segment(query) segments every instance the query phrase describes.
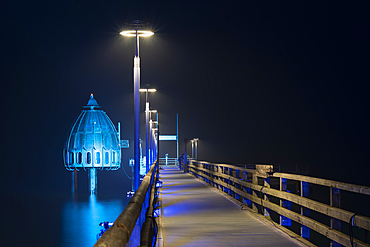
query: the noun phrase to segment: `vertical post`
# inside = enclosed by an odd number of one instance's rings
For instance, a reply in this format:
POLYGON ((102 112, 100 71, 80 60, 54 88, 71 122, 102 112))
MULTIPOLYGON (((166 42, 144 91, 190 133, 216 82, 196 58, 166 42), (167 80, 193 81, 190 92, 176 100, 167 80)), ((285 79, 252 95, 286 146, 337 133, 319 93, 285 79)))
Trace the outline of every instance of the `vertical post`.
POLYGON ((97 184, 96 169, 94 168, 90 168, 89 171, 89 190, 90 194, 96 194, 97 192, 97 184))
MULTIPOLYGON (((280 215, 280 225, 285 226, 291 226, 291 219, 288 218, 284 216, 280 215)), ((280 191, 287 191, 287 179, 285 178, 280 178, 280 191)), ((286 200, 280 199, 280 206, 287 209, 291 210, 291 202, 286 200)))
POLYGON ((232 180, 231 181, 230 177, 233 177, 233 173, 234 169, 230 168, 228 168, 228 173, 229 177, 228 184, 229 184, 228 193, 230 196, 233 196, 233 192, 231 188, 234 184, 232 180))
POLYGON ((197 161, 197 146, 198 140, 196 140, 195 143, 195 158, 197 161))
POLYGON ((151 114, 149 111, 149 155, 150 163, 153 163, 152 152, 152 146, 153 148, 152 141, 152 125, 151 114))
POLYGON ((160 136, 159 128, 158 113, 157 111, 157 138, 156 149, 157 153, 156 151, 156 157, 157 163, 159 166, 159 134, 160 136))
MULTIPOLYGON (((235 170, 235 178, 239 179, 237 180, 240 181, 241 179, 240 173, 241 171, 239 170, 235 170)), ((240 202, 240 195, 236 193, 235 194, 235 199, 239 200, 240 202)), ((240 189, 241 189, 240 184, 236 183, 235 184, 235 188, 240 189)))
MULTIPOLYGON (((270 178, 268 177, 264 179, 264 187, 270 188, 270 178)), ((264 208, 264 216, 268 217, 269 219, 270 217, 270 209, 269 209, 265 207, 264 208)), ((264 193, 264 199, 265 201, 269 201, 269 199, 270 199, 268 195, 264 193)))
POLYGON ((192 154, 192 156, 190 157, 194 158, 194 140, 191 140, 192 154))
MULTIPOLYGON (((134 165, 133 163, 131 167, 132 173, 132 178, 134 178, 134 165)), ((136 191, 134 190, 135 188, 133 187, 135 187, 134 183, 134 179, 130 180, 132 181, 132 192, 136 191)))
MULTIPOLYGON (((253 184, 257 184, 258 186, 258 178, 254 172, 252 175, 252 182, 253 184)), ((252 205, 252 210, 256 212, 258 212, 258 204, 257 204, 253 202, 252 205)), ((255 190, 251 190, 253 191, 252 194, 253 196, 258 198, 258 196, 255 190)))
POLYGON ((148 173, 150 168, 149 151, 149 109, 148 92, 148 88, 146 91, 146 109, 145 114, 146 120, 146 173, 148 173))
POLYGON ((139 38, 137 30, 136 31, 136 45, 134 61, 134 185, 135 191, 138 189, 139 185, 139 175, 140 163, 140 159, 139 155, 140 149, 139 144, 140 146, 139 135, 140 135, 139 130, 140 132, 139 125, 139 119, 140 97, 139 91, 140 85, 140 69, 139 46, 139 38))
MULTIPOLYGON (((309 195, 309 183, 307 182, 301 181, 301 197, 308 197, 309 195)), ((310 230, 307 226, 301 225, 301 237, 308 239, 310 238, 310 230)), ((309 214, 309 209, 305 207, 301 206, 301 215, 304 216, 308 216, 309 214)))
POLYGON ((72 173, 72 192, 73 194, 77 192, 77 169, 75 168, 72 173))
POLYGON ((177 153, 177 157, 176 162, 178 162, 179 156, 179 125, 178 116, 178 112, 177 114, 177 135, 176 139, 177 145, 177 151, 176 149, 177 153))
MULTIPOLYGON (((243 204, 247 204, 250 208, 251 206, 251 200, 248 199, 243 197, 243 204)), ((245 171, 243 171, 243 181, 247 182, 248 180, 248 173, 245 171)), ((244 187, 243 185, 243 191, 245 191, 249 194, 251 194, 251 191, 249 187, 244 187)))
POLYGON ((184 160, 184 172, 187 173, 188 171, 187 156, 187 148, 186 146, 188 145, 186 145, 188 141, 188 140, 186 137, 184 140, 185 146, 185 148, 184 157, 185 155, 184 160))
MULTIPOLYGON (((342 207, 341 206, 341 201, 340 190, 337 188, 330 187, 330 206, 338 208, 342 207)), ((331 227, 332 229, 341 230, 341 221, 337 219, 333 218, 332 217, 330 221, 331 227)), ((341 246, 340 244, 332 240, 330 246, 332 247, 336 247, 341 246)))
POLYGON ((71 190, 72 194, 74 194, 76 190, 75 189, 75 178, 74 174, 75 172, 75 168, 74 171, 72 173, 72 177, 71 190))

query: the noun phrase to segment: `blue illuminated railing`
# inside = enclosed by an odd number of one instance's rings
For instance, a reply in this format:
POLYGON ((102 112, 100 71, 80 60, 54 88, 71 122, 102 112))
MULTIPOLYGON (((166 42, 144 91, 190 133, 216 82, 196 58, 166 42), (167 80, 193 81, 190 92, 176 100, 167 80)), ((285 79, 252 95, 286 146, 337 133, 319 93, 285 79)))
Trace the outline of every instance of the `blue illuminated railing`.
POLYGON ((151 228, 153 219, 153 210, 155 202, 156 189, 159 167, 156 161, 151 167, 141 183, 138 189, 135 193, 122 213, 118 217, 113 224, 102 236, 96 243, 94 246, 99 247, 103 247, 124 246, 128 243, 133 246, 151 246, 151 241, 147 235, 151 235, 153 238, 153 234, 154 229, 151 228), (140 241, 140 235, 144 238, 140 241))
MULTIPOLYGON (((289 227, 292 225, 292 221, 297 222, 300 227, 300 239, 308 244, 310 239, 310 229, 324 236, 331 241, 331 246, 369 246, 367 237, 367 233, 370 229, 370 218, 356 213, 341 209, 341 193, 349 193, 361 196, 361 201, 352 202, 355 204, 369 204, 370 187, 356 185, 318 178, 287 173, 273 172, 273 165, 256 165, 256 169, 252 169, 224 164, 216 164, 207 162, 190 160, 189 169, 192 174, 231 197, 237 202, 241 204, 242 208, 262 214, 270 220, 274 220, 282 226, 289 227), (309 193, 309 188, 313 186, 320 186, 318 194, 325 190, 330 193, 329 198, 329 205, 325 203, 314 200, 309 193), (321 222, 323 217, 328 218, 330 222, 328 225, 321 222), (288 186, 294 188, 294 192, 289 191, 288 186), (272 188, 272 183, 279 188, 272 188), (312 217, 313 214, 319 215, 319 217, 312 217), (275 212, 272 218, 271 211, 275 212), (291 209, 293 203, 296 207, 291 209), (348 226, 347 228, 341 226, 348 226)), ((368 209, 364 211, 368 213, 368 209)))

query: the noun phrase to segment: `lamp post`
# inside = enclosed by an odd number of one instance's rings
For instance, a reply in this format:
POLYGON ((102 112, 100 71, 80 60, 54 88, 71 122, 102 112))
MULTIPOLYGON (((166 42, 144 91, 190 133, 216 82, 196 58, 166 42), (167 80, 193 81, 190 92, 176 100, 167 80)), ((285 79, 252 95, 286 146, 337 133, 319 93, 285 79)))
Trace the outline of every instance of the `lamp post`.
POLYGON ((193 152, 194 144, 195 142, 195 159, 197 160, 197 145, 199 138, 194 138, 191 140, 192 146, 192 158, 194 158, 193 156, 193 152))
POLYGON ((150 168, 149 159, 149 96, 149 92, 156 92, 156 89, 141 89, 138 91, 142 92, 146 92, 146 106, 145 110, 146 122, 146 172, 147 174, 150 168))
POLYGON ((153 139, 154 141, 153 134, 153 124, 158 122, 152 120, 151 117, 151 113, 157 113, 157 110, 148 110, 149 119, 148 124, 149 122, 149 134, 148 132, 149 138, 148 136, 149 149, 148 151, 150 163, 152 163, 154 162, 153 155, 153 139))
POLYGON ((197 152, 198 140, 200 139, 196 138, 194 139, 195 143, 195 158, 197 161, 197 152))
POLYGON ((192 156, 190 157, 194 158, 194 140, 189 140, 191 141, 192 151, 192 156))
POLYGON ((140 165, 140 159, 139 154, 140 150, 139 131, 140 131, 139 126, 139 119, 140 97, 139 93, 140 83, 140 68, 139 45, 139 37, 148 37, 153 35, 154 33, 150 31, 146 30, 142 28, 145 23, 137 20, 125 24, 133 29, 121 31, 120 35, 128 37, 136 37, 136 41, 134 63, 134 122, 134 187, 135 191, 138 189, 140 181, 139 179, 140 165))

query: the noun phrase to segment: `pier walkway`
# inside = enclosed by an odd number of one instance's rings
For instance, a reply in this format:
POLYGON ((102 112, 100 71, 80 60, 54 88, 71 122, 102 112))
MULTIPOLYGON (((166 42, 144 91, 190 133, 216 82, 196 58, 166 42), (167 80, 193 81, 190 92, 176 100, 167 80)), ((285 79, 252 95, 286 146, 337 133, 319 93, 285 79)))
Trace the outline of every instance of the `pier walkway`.
POLYGON ((291 246, 301 246, 300 242, 279 231, 272 223, 260 221, 250 213, 241 209, 241 207, 228 199, 215 189, 203 183, 189 174, 186 174, 174 166, 167 166, 159 172, 162 183, 161 198, 162 204, 161 215, 159 224, 162 235, 158 246, 170 247, 168 246, 282 246, 286 247, 291 246))

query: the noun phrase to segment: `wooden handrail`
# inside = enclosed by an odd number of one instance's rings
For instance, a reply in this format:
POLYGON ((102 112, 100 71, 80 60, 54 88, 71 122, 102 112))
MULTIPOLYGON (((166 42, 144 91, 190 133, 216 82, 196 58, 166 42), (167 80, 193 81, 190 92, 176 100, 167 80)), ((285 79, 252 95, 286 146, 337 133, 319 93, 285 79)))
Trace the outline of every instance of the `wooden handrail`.
MULTIPOLYGON (((226 174, 215 170, 215 167, 221 167, 223 172, 226 167, 229 174, 229 169, 251 173, 255 176, 259 176, 256 170, 229 165, 194 161, 189 166, 190 170, 195 174, 208 180, 211 184, 223 187, 257 204, 270 209, 283 216, 287 217, 308 227, 316 231, 334 241, 347 246, 351 246, 350 237, 330 227, 316 221, 308 217, 294 212, 269 201, 248 193, 238 188, 237 185, 241 188, 245 187, 255 191, 261 191, 263 188, 263 193, 272 196, 289 201, 308 209, 313 210, 328 216, 348 223, 352 219, 353 226, 357 226, 366 230, 370 230, 370 218, 355 214, 337 207, 318 202, 308 198, 301 196, 267 187, 246 181, 232 175, 226 174), (207 168, 202 167, 207 164, 207 168), (222 180, 227 180, 227 183, 222 180)), ((282 173, 272 173, 270 177, 281 178, 311 183, 330 187, 366 195, 370 195, 370 188, 365 186, 361 186, 324 179, 292 174, 282 173)), ((370 245, 359 240, 353 239, 354 244, 358 246, 370 246, 370 245)))
POLYGON ((343 190, 366 195, 370 195, 370 187, 363 186, 346 183, 330 180, 312 177, 299 175, 283 173, 282 173, 277 172, 273 174, 273 177, 278 177, 285 178, 293 180, 300 181, 308 182, 314 184, 326 186, 336 188, 343 190))
POLYGON ((151 167, 149 171, 144 178, 139 187, 135 193, 122 213, 118 217, 113 224, 102 236, 95 244, 94 247, 112 247, 125 246, 126 243, 128 243, 136 223, 141 213, 148 189, 152 180, 152 176, 157 168, 156 161, 151 167))

